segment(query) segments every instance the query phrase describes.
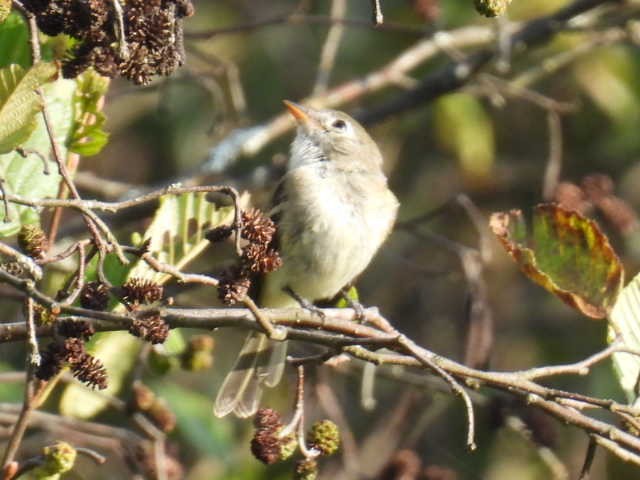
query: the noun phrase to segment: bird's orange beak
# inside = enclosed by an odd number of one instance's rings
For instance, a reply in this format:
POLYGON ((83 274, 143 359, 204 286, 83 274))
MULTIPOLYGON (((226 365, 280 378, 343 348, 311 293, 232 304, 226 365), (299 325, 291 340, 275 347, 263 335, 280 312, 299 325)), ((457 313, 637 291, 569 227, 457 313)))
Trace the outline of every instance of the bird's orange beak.
POLYGON ((317 124, 317 121, 313 118, 312 114, 312 110, 297 103, 285 100, 283 102, 289 112, 294 118, 299 125, 309 128, 317 124))

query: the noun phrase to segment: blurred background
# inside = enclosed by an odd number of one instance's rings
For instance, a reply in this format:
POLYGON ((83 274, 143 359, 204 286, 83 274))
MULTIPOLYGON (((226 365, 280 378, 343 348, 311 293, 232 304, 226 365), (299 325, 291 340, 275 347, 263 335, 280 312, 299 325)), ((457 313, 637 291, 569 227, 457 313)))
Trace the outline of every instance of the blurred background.
MULTIPOLYGON (((82 160, 77 182, 85 196, 113 199, 133 190, 198 177, 201 182, 232 185, 250 192, 253 205, 266 207, 271 190, 284 168, 293 131, 287 130, 256 151, 228 161, 221 160, 220 146, 271 124, 272 118, 283 114, 282 99, 298 101, 315 93, 321 104, 325 92, 379 70, 419 42, 446 30, 453 38, 460 29, 478 27, 478 40, 452 47, 442 35, 438 52, 375 92, 362 94, 336 107, 366 119, 368 113, 410 91, 419 82, 473 52, 498 49, 499 55, 461 88, 378 118, 366 125, 383 152, 392 189, 401 201, 399 226, 357 284, 362 304, 376 307, 402 331, 430 350, 457 360, 479 363, 493 370, 511 370, 576 361, 604 348, 607 324, 585 318, 525 278, 486 228, 489 214, 520 207, 527 215, 538 202, 557 200, 580 206, 588 202, 588 186, 595 182, 621 202, 615 213, 585 208, 600 224, 624 262, 629 280, 637 273, 640 257, 634 213, 640 205, 640 10, 634 1, 590 10, 552 39, 522 51, 497 48, 501 38, 528 21, 552 14, 571 2, 563 0, 513 0, 505 17, 487 19, 478 14, 470 0, 383 0, 384 26, 372 28, 370 2, 194 0, 195 15, 185 21, 186 66, 142 88, 120 79, 112 82, 104 104, 110 141, 99 155, 82 160), (341 31, 327 85, 317 83, 319 64, 331 25, 340 25, 341 31), (487 340, 482 347, 468 347, 470 324, 480 328, 487 340), (345 23, 329 22, 329 16, 343 2, 345 23), (481 268, 480 279, 468 277, 474 267, 481 268)), ((320 479, 401 479, 382 473, 386 465, 420 465, 424 475, 405 478, 481 480, 577 478, 589 442, 585 434, 521 405, 506 395, 484 388, 477 393, 477 452, 465 449, 466 422, 462 403, 439 385, 416 385, 408 373, 393 369, 378 372, 372 395, 362 395, 362 364, 353 363, 309 371, 307 385, 308 421, 328 417, 342 425, 345 439, 343 452, 321 462, 320 479)), ((248 447, 253 430, 251 422, 211 416, 212 401, 240 346, 244 333, 227 329, 212 333, 216 341, 214 367, 201 373, 149 368, 143 379, 177 416, 177 427, 170 437, 187 479, 291 479, 291 463, 265 467, 252 457, 248 447)), ((623 401, 609 362, 602 363, 587 377, 557 377, 549 384, 572 391, 623 401)), ((638 470, 599 450, 590 479, 638 478, 638 470)), ((116 460, 98 468, 82 458, 83 466, 67 478, 123 478, 124 464, 116 460)), ((177 305, 208 306, 220 304, 210 288, 172 290, 177 305)), ((189 268, 194 271, 218 273, 231 253, 229 246, 215 246, 189 268)), ((291 371, 288 380, 267 395, 266 404, 290 415, 295 380, 291 371)), ((110 220, 121 239, 145 227, 144 212, 135 217, 110 220)), ((20 368, 22 349, 2 344, 0 353, 5 370, 20 368)), ((21 386, 2 385, 1 401, 20 401, 21 386)), ((96 421, 126 422, 122 415, 106 411, 96 421)), ((14 303, 5 302, 9 312, 18 312, 14 303)), ((55 409, 55 395, 47 406, 55 409)))

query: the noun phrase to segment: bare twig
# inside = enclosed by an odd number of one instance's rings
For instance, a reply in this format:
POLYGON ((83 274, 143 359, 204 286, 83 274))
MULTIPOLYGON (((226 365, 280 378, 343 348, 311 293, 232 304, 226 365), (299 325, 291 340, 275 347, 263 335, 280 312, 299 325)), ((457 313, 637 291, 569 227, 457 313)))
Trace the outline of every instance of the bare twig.
POLYGON ((124 15, 122 7, 119 0, 111 0, 114 9, 116 20, 115 24, 116 28, 116 37, 118 41, 118 53, 122 60, 128 60, 130 55, 128 44, 126 38, 124 20, 123 15, 124 15))
POLYGON ((370 0, 372 7, 372 17, 374 25, 378 26, 384 24, 384 18, 381 6, 381 0, 370 0))
POLYGON ((632 463, 637 466, 640 466, 640 455, 636 452, 630 451, 630 450, 620 446, 617 442, 604 436, 594 435, 593 438, 595 438, 596 443, 609 451, 619 458, 627 462, 632 463))
MULTIPOLYGON (((344 32, 344 24, 337 22, 332 25, 327 34, 322 50, 315 83, 312 95, 319 95, 325 92, 328 87, 330 75, 334 65, 340 42, 344 32)), ((344 18, 347 8, 347 4, 346 0, 333 0, 331 8, 331 17, 337 19, 344 18)))
POLYGON ((417 359, 425 366, 433 371, 450 385, 452 392, 461 397, 464 403, 467 416, 467 447, 471 450, 476 450, 475 435, 475 417, 472 403, 468 394, 460 384, 455 380, 451 374, 442 368, 434 359, 432 355, 426 354, 425 350, 417 346, 414 342, 404 335, 398 336, 398 344, 402 346, 413 356, 417 359))
POLYGON ((370 29, 375 26, 378 31, 394 32, 411 35, 424 35, 428 30, 423 27, 416 27, 390 22, 386 22, 379 25, 372 25, 371 21, 363 19, 336 18, 332 16, 307 14, 297 11, 292 13, 274 16, 238 25, 194 32, 185 32, 185 38, 195 40, 202 40, 224 35, 248 33, 265 27, 281 25, 305 25, 312 24, 333 25, 337 23, 352 27, 370 29))
POLYGON ((549 154, 544 177, 542 197, 548 201, 553 199, 560 179, 562 164, 562 151, 563 147, 562 136, 562 127, 560 115, 556 111, 549 110, 547 114, 547 118, 549 133, 549 154))
POLYGON ((21 266, 25 268, 31 277, 36 280, 40 280, 43 274, 41 268, 32 258, 1 242, 0 243, 0 255, 3 255, 13 259, 18 262, 21 266))
POLYGON ((11 434, 3 456, 2 462, 3 468, 7 468, 9 464, 13 461, 22 441, 24 435, 26 431, 31 413, 37 406, 35 382, 35 371, 39 363, 39 356, 33 316, 33 301, 30 297, 25 299, 25 311, 27 331, 27 348, 28 354, 26 360, 26 372, 23 402, 19 413, 11 432, 11 434))

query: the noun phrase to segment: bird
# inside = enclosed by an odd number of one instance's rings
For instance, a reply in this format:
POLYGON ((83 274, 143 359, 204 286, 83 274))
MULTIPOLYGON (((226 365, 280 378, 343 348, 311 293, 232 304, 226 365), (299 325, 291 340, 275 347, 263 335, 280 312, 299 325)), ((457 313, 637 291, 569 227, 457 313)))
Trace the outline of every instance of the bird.
MULTIPOLYGON (((362 125, 343 111, 313 108, 285 100, 284 104, 298 125, 291 147, 286 171, 275 189, 269 214, 276 225, 276 245, 282 260, 282 267, 265 275, 259 282, 260 288, 255 298, 260 307, 279 308, 299 307, 301 303, 309 305, 320 300, 334 298, 363 272, 392 230, 400 203, 390 189, 383 168, 383 157, 378 147, 362 125)), ((232 412, 242 418, 251 416, 258 410, 263 387, 273 387, 279 383, 284 371, 287 341, 272 341, 263 333, 251 332, 245 341, 234 365, 219 390, 214 405, 214 414, 221 418, 232 412)))

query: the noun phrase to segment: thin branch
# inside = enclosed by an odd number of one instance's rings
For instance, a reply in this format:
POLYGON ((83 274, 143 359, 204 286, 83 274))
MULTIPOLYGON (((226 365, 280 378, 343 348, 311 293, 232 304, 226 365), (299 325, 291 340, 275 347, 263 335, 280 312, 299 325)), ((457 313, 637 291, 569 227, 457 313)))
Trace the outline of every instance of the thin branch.
MULTIPOLYGON (((377 70, 333 88, 319 96, 312 96, 301 101, 318 108, 334 108, 396 84, 398 79, 403 77, 442 51, 444 45, 459 48, 486 45, 494 41, 495 33, 492 28, 480 26, 469 26, 447 32, 439 32, 433 36, 419 41, 407 49, 391 61, 377 70)), ((253 156, 270 143, 292 129, 295 124, 287 113, 281 113, 264 124, 247 129, 233 131, 210 152, 209 159, 202 167, 203 172, 220 170, 241 156, 253 156)))
POLYGON ((449 384, 453 393, 461 397, 464 403, 467 417, 467 447, 472 451, 476 449, 475 436, 475 416, 471 399, 463 387, 454 379, 452 375, 441 367, 435 360, 433 355, 428 355, 425 350, 417 346, 414 342, 404 335, 400 335, 397 340, 399 345, 403 346, 407 351, 429 369, 433 370, 436 375, 439 376, 449 384))
POLYGON ((126 38, 125 28, 124 21, 124 15, 122 7, 119 0, 111 0, 114 9, 116 20, 115 24, 116 28, 116 36, 118 43, 118 53, 122 60, 128 60, 130 56, 130 53, 126 38))
MULTIPOLYGON (((333 69, 340 42, 344 32, 344 24, 337 22, 332 25, 327 34, 322 50, 315 83, 313 90, 312 95, 319 95, 323 93, 327 90, 331 73, 333 69)), ((347 0, 333 0, 331 8, 331 18, 338 19, 344 18, 347 8, 347 0)))
POLYGON ((27 428, 30 416, 37 405, 36 398, 37 394, 35 386, 35 371, 39 363, 39 356, 36 335, 34 330, 33 309, 33 301, 30 297, 25 300, 25 308, 27 335, 27 341, 26 372, 23 402, 19 413, 15 422, 7 445, 2 460, 3 469, 8 469, 9 465, 13 461, 22 441, 27 428))
POLYGON ((606 449, 613 454, 619 458, 627 462, 635 464, 636 466, 640 466, 640 455, 620 446, 616 441, 603 437, 605 436, 594 435, 593 438, 595 438, 596 443, 606 449))
POLYGON ((384 21, 384 18, 381 6, 381 0, 370 0, 372 7, 372 20, 375 26, 383 25, 384 21))
POLYGON ((214 29, 191 32, 185 32, 185 38, 193 40, 204 40, 224 35, 249 33, 259 29, 271 26, 286 25, 307 25, 314 24, 329 25, 340 24, 351 27, 370 29, 375 26, 376 30, 388 32, 393 32, 412 35, 424 35, 429 29, 390 22, 386 22, 380 25, 372 25, 371 21, 363 19, 337 18, 329 15, 321 15, 307 14, 299 12, 292 12, 294 13, 278 15, 242 24, 214 29))
MULTIPOLYGON (((493 47, 473 53, 447 65, 436 72, 427 74, 414 88, 382 104, 356 115, 358 119, 365 123, 375 123, 393 115, 413 109, 445 94, 456 90, 467 84, 475 75, 497 58, 500 52, 500 47, 493 47)), ((620 0, 576 0, 550 15, 527 22, 518 30, 509 37, 509 43, 513 52, 521 54, 529 48, 549 41, 559 32, 566 28, 571 20, 577 16, 595 8, 610 3, 618 3, 620 0)))
POLYGON ((28 272, 30 277, 36 280, 41 280, 43 273, 41 267, 30 257, 21 253, 15 249, 0 241, 0 254, 11 258, 20 264, 28 272))
POLYGON ((555 111, 549 110, 547 114, 547 119, 549 134, 549 154, 544 176, 542 196, 544 200, 549 201, 553 199, 560 179, 562 166, 562 149, 563 149, 561 116, 555 111))

